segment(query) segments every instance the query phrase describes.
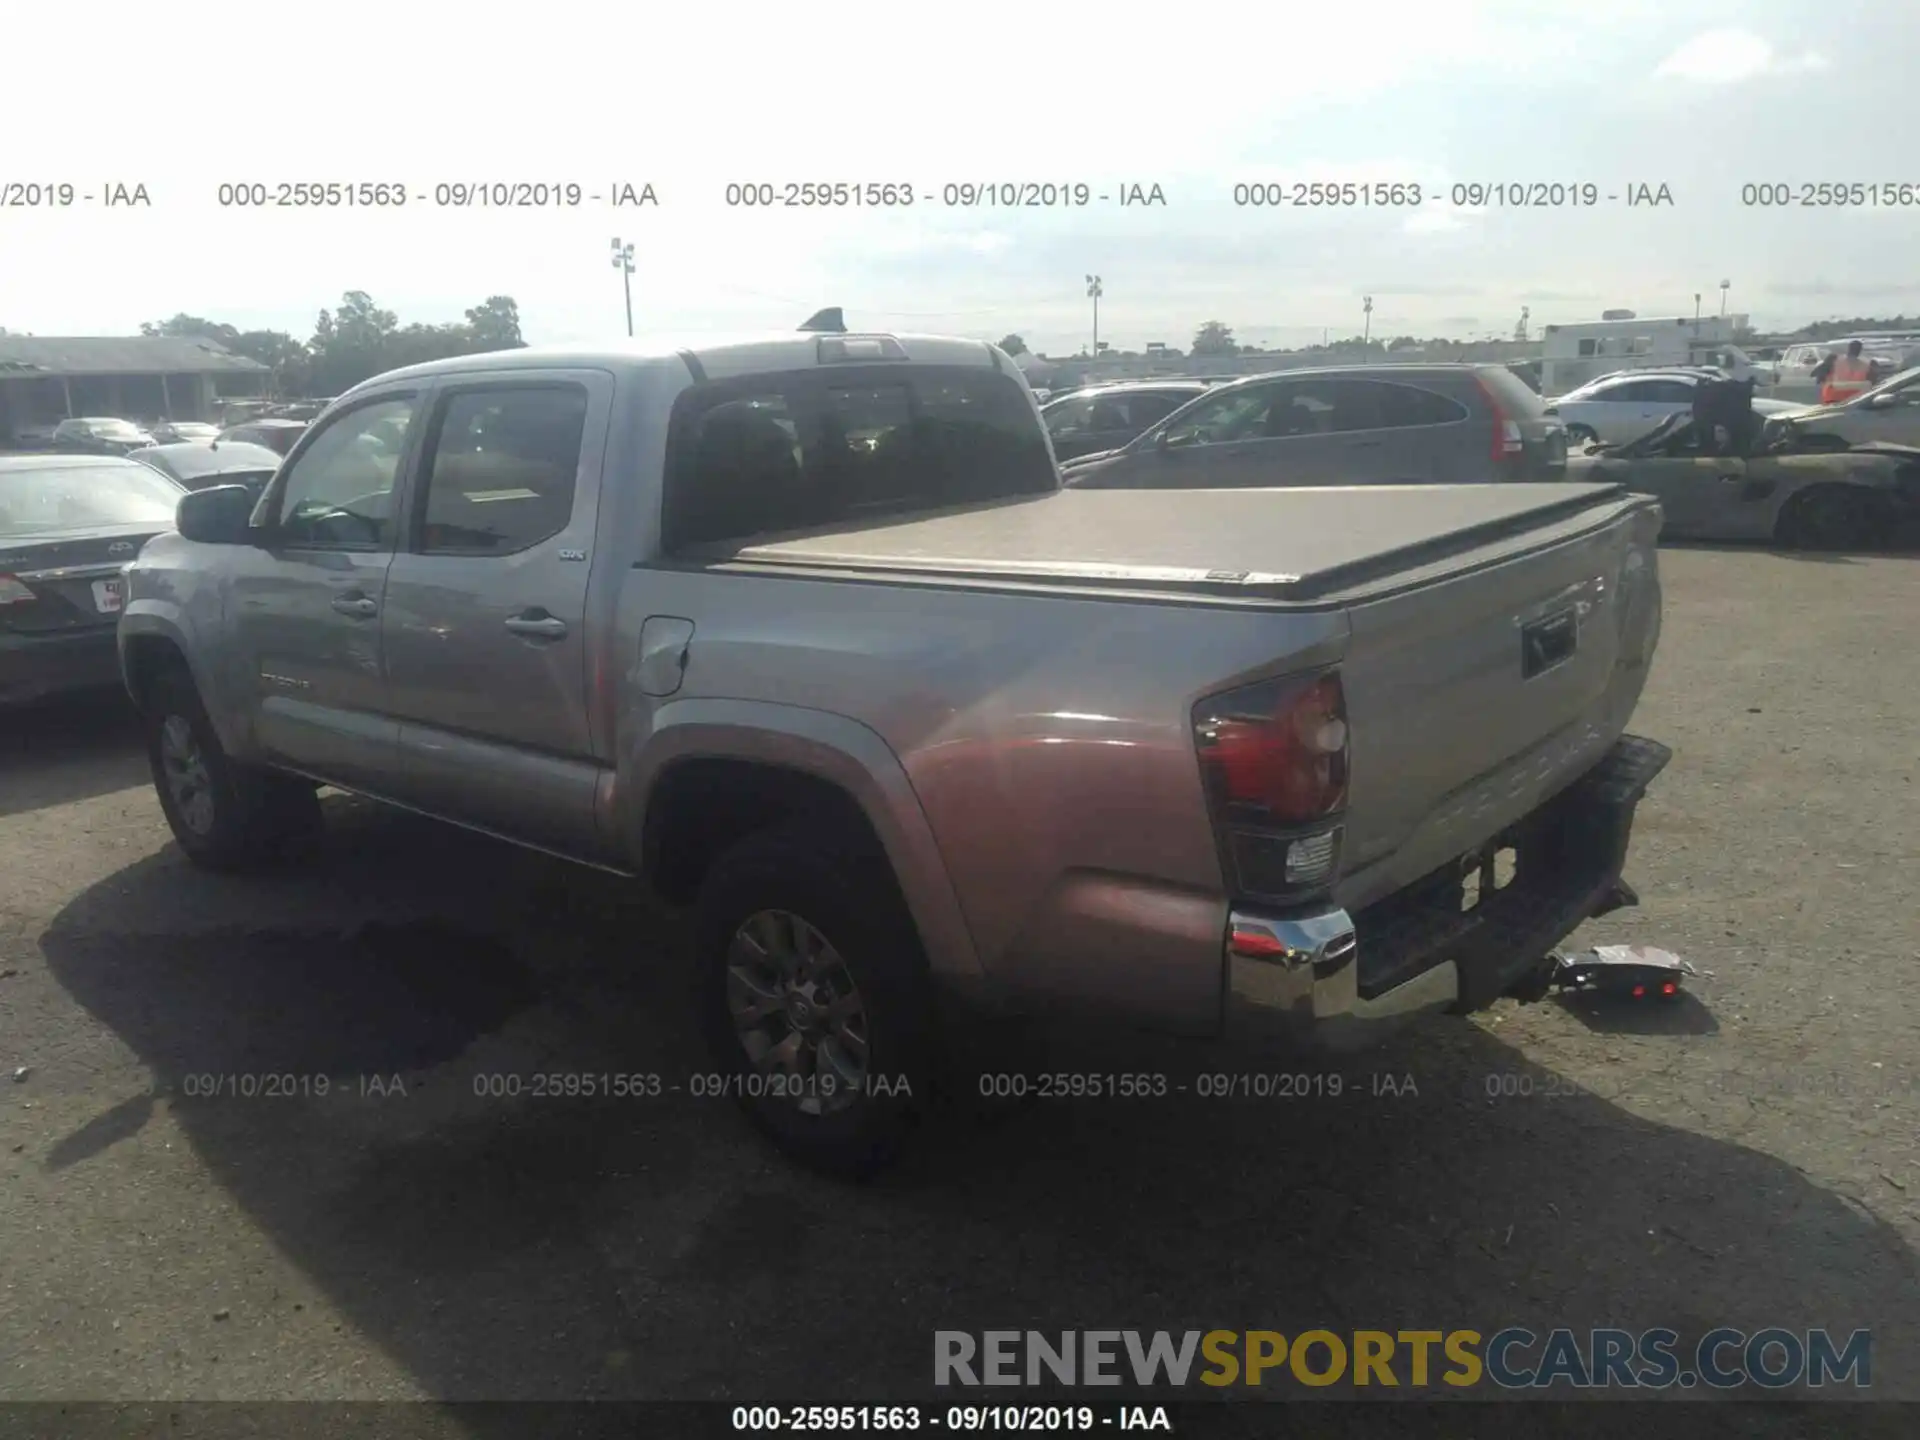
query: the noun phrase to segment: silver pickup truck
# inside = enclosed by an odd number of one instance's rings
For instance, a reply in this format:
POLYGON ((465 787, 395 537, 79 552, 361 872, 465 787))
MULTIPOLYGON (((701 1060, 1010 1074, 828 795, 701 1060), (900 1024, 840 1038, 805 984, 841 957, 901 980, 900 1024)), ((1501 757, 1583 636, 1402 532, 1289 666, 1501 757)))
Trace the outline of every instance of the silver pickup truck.
POLYGON ((317 787, 332 785, 648 882, 692 914, 702 1025, 756 1120, 803 1158, 861 1169, 889 1154, 958 1014, 1062 1007, 1204 1036, 1350 1047, 1422 1010, 1482 1008, 1535 973, 1546 952, 1589 916, 1632 901, 1620 877, 1636 803, 1669 752, 1625 734, 1661 631, 1657 503, 1609 485, 1564 484, 1162 492, 1064 490, 1031 393, 1003 352, 977 340, 809 333, 697 346, 513 351, 413 366, 361 384, 318 418, 267 487, 200 490, 129 567, 119 645, 125 682, 144 719, 159 799, 180 846, 209 867, 248 866, 318 819, 317 787))

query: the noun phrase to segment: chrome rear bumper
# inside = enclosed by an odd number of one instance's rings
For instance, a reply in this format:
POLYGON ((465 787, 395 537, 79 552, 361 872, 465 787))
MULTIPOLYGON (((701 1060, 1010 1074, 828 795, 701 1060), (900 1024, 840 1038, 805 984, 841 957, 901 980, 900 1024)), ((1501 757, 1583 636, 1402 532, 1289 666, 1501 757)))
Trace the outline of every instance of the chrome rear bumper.
POLYGON ((1230 916, 1227 946, 1227 1026, 1233 1033, 1256 1031, 1308 1048, 1343 1051, 1366 1048, 1424 1012, 1452 1007, 1461 997, 1455 962, 1445 961, 1371 1000, 1359 994, 1358 934, 1346 911, 1332 908, 1310 915, 1281 919, 1237 909, 1230 916))
POLYGON ((1366 1047, 1426 1011, 1480 1009, 1525 980, 1550 951, 1587 919, 1632 901, 1621 879, 1635 810, 1647 786, 1671 758, 1666 746, 1626 735, 1579 781, 1476 853, 1354 917, 1335 907, 1282 915, 1241 906, 1231 910, 1225 940, 1226 1032, 1233 1037, 1265 1039, 1309 1049, 1344 1051, 1366 1047), (1500 847, 1515 850, 1518 866, 1513 881, 1463 913, 1460 876, 1500 847))

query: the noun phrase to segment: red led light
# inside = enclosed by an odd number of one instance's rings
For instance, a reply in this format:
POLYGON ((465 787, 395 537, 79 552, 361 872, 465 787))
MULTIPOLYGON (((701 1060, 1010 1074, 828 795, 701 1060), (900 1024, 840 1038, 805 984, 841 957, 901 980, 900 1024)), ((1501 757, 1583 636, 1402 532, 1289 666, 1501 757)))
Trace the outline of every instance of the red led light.
POLYGON ((1672 995, 1677 993, 1677 982, 1669 981, 1663 984, 1662 989, 1662 993, 1666 995, 1672 995))
POLYGON ((1631 992, 1632 998, 1641 998, 1645 996, 1647 988, 1643 985, 1635 985, 1631 992))

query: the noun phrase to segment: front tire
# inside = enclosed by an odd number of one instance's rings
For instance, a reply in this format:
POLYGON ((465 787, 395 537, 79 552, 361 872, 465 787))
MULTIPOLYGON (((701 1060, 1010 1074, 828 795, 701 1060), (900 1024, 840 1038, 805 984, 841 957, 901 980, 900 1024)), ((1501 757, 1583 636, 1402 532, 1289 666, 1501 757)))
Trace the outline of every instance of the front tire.
POLYGON ((702 1025, 718 1075, 755 1124, 792 1158, 843 1178, 864 1178, 892 1161, 921 1110, 931 1076, 931 986, 918 938, 884 861, 868 844, 814 824, 796 824, 748 837, 716 861, 702 889, 695 912, 696 982, 702 1025))
POLYGON ((1566 426, 1569 449, 1583 449, 1588 445, 1597 441, 1597 433, 1588 425, 1576 423, 1566 426))
POLYGON ((193 863, 219 872, 252 869, 281 857, 291 840, 316 832, 321 823, 317 793, 307 782, 236 763, 223 749, 189 675, 176 667, 156 677, 141 714, 156 793, 176 841, 193 863))

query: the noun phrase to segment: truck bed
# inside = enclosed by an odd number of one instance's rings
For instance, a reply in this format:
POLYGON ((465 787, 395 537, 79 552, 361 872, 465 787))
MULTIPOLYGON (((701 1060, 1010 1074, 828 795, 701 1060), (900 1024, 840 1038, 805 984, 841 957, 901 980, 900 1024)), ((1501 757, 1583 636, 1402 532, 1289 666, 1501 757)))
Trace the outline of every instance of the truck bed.
POLYGON ((823 572, 893 580, 1037 582, 1051 586, 1216 595, 1224 599, 1313 604, 1396 579, 1417 583, 1458 555, 1522 536, 1537 544, 1551 528, 1570 535, 1610 521, 1632 502, 1621 484, 1570 483, 1157 491, 1061 491, 1025 500, 756 538, 745 544, 700 548, 686 557, 728 569, 823 572))

